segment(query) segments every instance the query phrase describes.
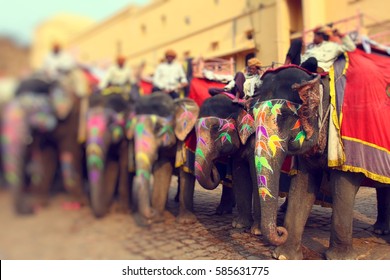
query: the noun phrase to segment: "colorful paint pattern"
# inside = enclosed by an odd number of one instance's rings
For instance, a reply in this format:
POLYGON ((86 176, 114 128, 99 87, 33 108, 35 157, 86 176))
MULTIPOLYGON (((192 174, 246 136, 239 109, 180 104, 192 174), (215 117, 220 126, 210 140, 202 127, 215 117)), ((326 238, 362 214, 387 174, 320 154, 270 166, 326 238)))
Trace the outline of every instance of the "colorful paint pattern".
POLYGON ((106 118, 103 111, 99 111, 90 115, 88 119, 87 130, 88 136, 86 152, 87 152, 87 163, 89 171, 89 179, 92 184, 97 184, 100 179, 101 173, 104 167, 104 162, 103 158, 104 154, 102 149, 103 149, 104 142, 103 138, 107 123, 106 118))
POLYGON ((227 140, 231 145, 232 141, 232 133, 237 130, 233 121, 234 120, 227 119, 223 119, 215 117, 204 117, 206 118, 201 118, 197 121, 196 128, 197 142, 195 154, 196 156, 195 169, 203 173, 202 166, 202 161, 206 160, 205 156, 205 152, 213 145, 212 141, 213 142, 221 141, 222 146, 227 140), (209 130, 214 124, 218 124, 218 130, 219 136, 214 140, 210 139, 210 132, 204 133, 201 131, 205 130, 209 130))
MULTIPOLYGON (((255 165, 257 173, 257 183, 259 187, 259 193, 264 201, 267 197, 274 198, 274 196, 268 187, 268 183, 267 176, 274 172, 268 160, 276 157, 278 150, 284 151, 282 143, 286 140, 280 138, 277 123, 278 116, 281 115, 281 111, 284 105, 293 112, 292 113, 298 116, 297 112, 300 106, 301 105, 282 99, 275 99, 256 104, 253 110, 255 118, 256 132, 255 161, 255 165)), ((299 142, 301 146, 306 136, 302 129, 297 135, 294 140, 299 142)), ((292 130, 301 129, 299 119, 292 128, 292 130)))

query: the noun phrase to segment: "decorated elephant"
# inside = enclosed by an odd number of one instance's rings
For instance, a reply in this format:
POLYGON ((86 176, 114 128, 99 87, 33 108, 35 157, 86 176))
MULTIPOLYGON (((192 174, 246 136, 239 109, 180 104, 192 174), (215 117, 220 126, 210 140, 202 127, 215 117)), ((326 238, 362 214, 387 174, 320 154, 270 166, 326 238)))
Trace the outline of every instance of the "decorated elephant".
POLYGON ((57 162, 60 162, 64 186, 66 190, 70 193, 74 203, 83 204, 87 202, 83 191, 82 168, 82 151, 81 146, 78 142, 78 129, 80 118, 80 97, 86 95, 89 89, 87 80, 82 72, 75 70, 54 81, 49 79, 42 73, 36 73, 20 82, 16 89, 15 98, 6 104, 2 112, 2 137, 1 146, 5 176, 6 180, 12 191, 15 209, 19 213, 24 214, 33 213, 37 206, 47 204, 47 199, 57 168, 57 162))
MULTIPOLYGON (((162 220, 167 198, 172 175, 175 167, 175 160, 177 148, 182 142, 194 127, 199 112, 199 108, 193 100, 186 98, 174 100, 168 95, 163 93, 158 92, 147 96, 142 96, 137 102, 135 108, 135 116, 130 116, 130 123, 126 133, 129 140, 134 142, 134 149, 136 173, 133 182, 133 193, 132 198, 136 220, 139 224, 143 225, 162 220), (152 195, 150 192, 150 187, 153 176, 153 182, 152 195)), ((180 186, 180 211, 177 220, 182 223, 190 223, 195 221, 195 217, 192 212, 193 208, 193 197, 195 177, 180 168, 179 172, 180 186)))
POLYGON ((129 210, 129 189, 132 182, 131 173, 128 172, 128 156, 129 142, 125 136, 125 125, 129 113, 134 103, 128 94, 122 94, 121 92, 105 94, 105 91, 94 93, 90 98, 89 107, 87 115, 87 126, 86 149, 89 189, 92 211, 96 217, 103 217, 108 211, 110 206, 114 199, 116 187, 118 184, 119 202, 119 209, 125 212, 129 210))
MULTIPOLYGON (((225 94, 220 94, 206 99, 200 108, 199 118, 196 125, 197 142, 195 162, 195 173, 198 181, 205 189, 212 189, 216 188, 222 178, 217 167, 218 160, 228 159, 232 166, 232 183, 238 210, 238 217, 233 220, 233 227, 238 228, 242 228, 251 227, 251 233, 260 235, 259 223, 260 215, 260 203, 257 188, 255 167, 254 163, 255 133, 254 120, 252 116, 252 112, 248 111, 242 106, 237 103, 232 103, 232 96, 225 94), (252 218, 252 203, 254 212, 252 218)), ((287 174, 281 174, 285 177, 280 181, 286 184, 289 180, 287 174)))
MULTIPOLYGON (((222 179, 216 165, 216 160, 229 159, 232 165, 232 182, 239 215, 233 222, 233 227, 239 228, 252 227, 251 231, 258 234, 258 220, 253 225, 252 210, 252 192, 256 191, 254 196, 254 205, 259 205, 259 197, 257 194, 257 184, 253 181, 256 177, 254 165, 254 122, 253 118, 243 107, 236 103, 232 103, 232 99, 224 94, 220 94, 205 100, 200 109, 199 118, 196 124, 196 129, 197 143, 195 155, 195 174, 198 182, 205 188, 211 190, 216 188, 222 179)), ((260 216, 259 207, 255 211, 255 217, 260 216)))
MULTIPOLYGON (((311 74, 298 67, 282 67, 266 73, 263 77, 263 85, 252 103, 255 119, 256 135, 255 161, 258 186, 261 197, 261 228, 263 236, 271 243, 278 246, 273 253, 274 257, 280 259, 299 259, 303 258, 301 244, 303 230, 321 183, 328 177, 332 196, 333 209, 329 247, 325 254, 327 259, 352 259, 356 257, 352 244, 352 229, 354 198, 361 184, 367 185, 366 178, 371 179, 371 186, 377 187, 378 207, 378 217, 374 226, 376 232, 384 234, 389 232, 390 224, 390 202, 389 169, 380 167, 380 163, 390 163, 389 153, 368 142, 375 143, 372 137, 366 142, 354 140, 350 137, 337 137, 338 133, 353 132, 357 126, 346 127, 351 119, 360 117, 360 112, 369 113, 383 107, 387 97, 374 93, 376 108, 369 108, 363 101, 366 95, 370 94, 364 86, 354 87, 353 95, 358 99, 347 99, 347 91, 352 85, 345 86, 345 60, 340 59, 336 63, 330 76, 336 84, 329 83, 329 75, 320 76, 311 74), (292 178, 289 196, 289 202, 285 218, 284 227, 277 227, 276 223, 278 183, 282 162, 287 154, 296 155, 295 167, 299 173, 292 178), (336 88, 347 90, 343 97, 337 91, 337 103, 334 98, 336 88), (346 111, 357 107, 357 112, 351 117, 346 111), (338 118, 338 113, 343 108, 344 112, 342 124, 338 118), (333 155, 341 152, 341 155, 336 163, 333 155), (338 151, 334 151, 340 140, 343 145, 338 151), (357 167, 360 163, 358 158, 363 159, 364 166, 357 167), (343 99, 347 103, 350 107, 343 107, 343 99), (337 84, 343 81, 344 85, 337 84)), ((353 63, 361 58, 353 56, 353 63)), ((384 128, 384 135, 389 132, 384 128)), ((364 60, 360 63, 370 64, 364 60)), ((384 139, 390 139, 388 134, 384 139)), ((382 84, 384 91, 386 86, 382 84)))

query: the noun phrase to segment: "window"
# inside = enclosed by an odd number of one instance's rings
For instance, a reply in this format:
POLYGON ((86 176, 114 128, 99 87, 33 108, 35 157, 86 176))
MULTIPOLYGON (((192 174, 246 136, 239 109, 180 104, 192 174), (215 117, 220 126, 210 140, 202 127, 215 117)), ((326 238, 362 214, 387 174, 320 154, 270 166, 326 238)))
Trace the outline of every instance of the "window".
POLYGON ((248 40, 252 40, 254 36, 254 32, 252 28, 251 30, 247 30, 245 33, 245 35, 247 39, 248 40))
POLYGON ((141 27, 141 31, 144 35, 146 33, 147 29, 146 25, 144 24, 142 24, 141 27))
POLYGON ((211 50, 215 51, 219 49, 219 42, 217 41, 215 41, 211 43, 211 50))

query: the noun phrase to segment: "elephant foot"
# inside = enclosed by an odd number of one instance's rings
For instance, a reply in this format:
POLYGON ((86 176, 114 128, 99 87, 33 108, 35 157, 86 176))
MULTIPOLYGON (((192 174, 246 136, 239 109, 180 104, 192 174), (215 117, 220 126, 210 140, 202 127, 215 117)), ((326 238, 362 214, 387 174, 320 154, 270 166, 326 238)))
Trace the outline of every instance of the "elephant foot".
POLYGON ((242 217, 236 217, 238 218, 234 218, 232 222, 232 227, 235 228, 240 229, 245 228, 249 228, 251 226, 252 222, 250 219, 242 217))
POLYGON ((377 221, 374 225, 374 233, 380 235, 388 235, 390 232, 390 225, 387 223, 377 221))
POLYGON ((30 215, 35 214, 39 210, 37 206, 38 205, 33 204, 31 200, 32 199, 26 198, 28 197, 24 197, 20 199, 19 198, 17 202, 15 202, 15 210, 17 214, 22 215, 30 215))
POLYGON ((254 223, 251 227, 250 232, 252 235, 259 236, 261 235, 260 225, 258 223, 254 223))
POLYGON ((327 260, 356 260, 358 256, 357 255, 353 248, 349 246, 347 247, 341 246, 343 247, 332 247, 328 249, 325 253, 325 256, 327 260))
POLYGON ((31 215, 37 213, 39 209, 30 205, 23 204, 21 205, 17 205, 15 208, 16 213, 20 215, 31 215))
POLYGON ((138 213, 135 213, 133 216, 135 221, 138 226, 142 227, 146 227, 150 226, 153 222, 153 219, 151 218, 147 218, 142 215, 138 213))
POLYGON ((160 213, 154 209, 150 208, 149 211, 147 211, 146 215, 138 212, 136 213, 134 213, 134 217, 137 224, 142 227, 152 225, 150 224, 164 222, 166 219, 164 213, 160 213))
POLYGON ((190 211, 186 211, 183 213, 179 213, 179 214, 176 219, 177 223, 182 224, 192 224, 196 222, 197 220, 196 216, 191 212, 190 211))
POLYGON ((275 249, 272 253, 272 257, 279 260, 302 260, 303 258, 303 254, 301 246, 297 246, 300 248, 298 249, 297 249, 292 246, 290 246, 282 245, 275 248, 275 249))
POLYGON ((230 203, 220 203, 216 209, 216 214, 219 215, 228 214, 232 214, 233 212, 233 208, 235 207, 235 203, 234 203, 228 202, 230 203))

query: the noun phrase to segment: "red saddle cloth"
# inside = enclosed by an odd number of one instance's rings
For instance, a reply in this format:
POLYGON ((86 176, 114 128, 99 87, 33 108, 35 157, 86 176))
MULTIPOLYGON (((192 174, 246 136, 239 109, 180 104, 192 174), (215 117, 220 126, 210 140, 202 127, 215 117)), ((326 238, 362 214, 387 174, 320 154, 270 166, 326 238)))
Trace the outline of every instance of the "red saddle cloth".
MULTIPOLYGON (((199 78, 193 78, 190 84, 189 95, 188 97, 194 100, 197 104, 200 107, 206 99, 210 98, 212 96, 208 93, 209 88, 223 88, 226 84, 205 79, 199 78)), ((194 129, 189 135, 185 141, 185 144, 188 149, 194 152, 195 152, 196 146, 196 135, 194 129)))
POLYGON ((346 71, 345 88, 344 92, 336 91, 337 96, 336 100, 337 104, 338 116, 342 141, 344 147, 345 161, 339 168, 345 171, 359 172, 363 173, 369 178, 373 180, 385 183, 390 183, 390 127, 387 122, 390 120, 390 57, 376 54, 368 54, 358 48, 354 52, 347 53, 348 59, 348 63, 346 63, 346 71))
POLYGON ((140 91, 141 91, 143 95, 148 95, 152 93, 153 85, 151 82, 141 79, 139 82, 140 91))

